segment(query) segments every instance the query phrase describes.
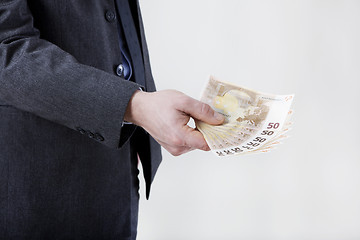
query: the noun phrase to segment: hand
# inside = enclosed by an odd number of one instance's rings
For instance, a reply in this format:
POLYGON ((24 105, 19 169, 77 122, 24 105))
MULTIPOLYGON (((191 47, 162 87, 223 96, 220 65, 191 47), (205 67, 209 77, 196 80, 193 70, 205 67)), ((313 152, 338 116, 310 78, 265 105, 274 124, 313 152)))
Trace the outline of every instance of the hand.
POLYGON ((168 151, 173 155, 177 156, 195 149, 200 149, 206 151, 210 150, 202 134, 197 130, 192 128, 187 125, 190 117, 203 121, 209 124, 216 125, 223 123, 224 117, 220 114, 216 112, 208 105, 192 98, 180 92, 173 90, 166 90, 150 93, 138 91, 134 94, 128 105, 124 120, 131 122, 142 127, 157 141, 168 151))

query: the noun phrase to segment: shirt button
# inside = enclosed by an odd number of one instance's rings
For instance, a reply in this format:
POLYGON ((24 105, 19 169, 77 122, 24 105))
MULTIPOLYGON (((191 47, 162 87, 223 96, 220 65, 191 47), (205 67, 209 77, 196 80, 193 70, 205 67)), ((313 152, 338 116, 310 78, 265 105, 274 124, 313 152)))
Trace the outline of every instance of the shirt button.
POLYGON ((119 64, 116 69, 116 74, 121 77, 122 75, 123 77, 124 68, 123 64, 119 64))
POLYGON ((116 16, 114 12, 110 10, 108 10, 107 12, 106 10, 105 17, 108 22, 113 22, 116 18, 116 16))

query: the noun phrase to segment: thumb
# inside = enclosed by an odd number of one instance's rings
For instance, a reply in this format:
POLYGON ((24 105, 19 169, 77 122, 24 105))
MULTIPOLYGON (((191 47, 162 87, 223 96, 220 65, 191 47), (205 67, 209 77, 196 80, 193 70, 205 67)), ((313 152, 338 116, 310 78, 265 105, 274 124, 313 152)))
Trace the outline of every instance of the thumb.
POLYGON ((225 119, 223 115, 215 111, 207 104, 191 98, 189 96, 190 100, 189 103, 185 105, 183 105, 181 110, 186 113, 190 115, 192 117, 198 120, 200 120, 206 123, 214 125, 218 125, 223 123, 225 119))

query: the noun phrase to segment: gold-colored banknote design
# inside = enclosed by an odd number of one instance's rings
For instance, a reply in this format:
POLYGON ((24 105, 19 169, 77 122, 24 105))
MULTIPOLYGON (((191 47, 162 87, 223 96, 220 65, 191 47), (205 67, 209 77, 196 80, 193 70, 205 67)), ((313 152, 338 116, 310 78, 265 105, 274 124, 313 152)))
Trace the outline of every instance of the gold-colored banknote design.
POLYGON ((242 87, 210 77, 210 79, 203 92, 200 100, 208 104, 215 110, 225 116, 225 120, 224 124, 216 126, 210 125, 200 121, 196 121, 196 127, 203 135, 212 151, 218 156, 227 156, 237 154, 241 154, 267 152, 276 147, 281 141, 287 137, 286 133, 290 130, 292 123, 290 120, 293 111, 290 109, 294 95, 278 95, 263 93, 242 87))

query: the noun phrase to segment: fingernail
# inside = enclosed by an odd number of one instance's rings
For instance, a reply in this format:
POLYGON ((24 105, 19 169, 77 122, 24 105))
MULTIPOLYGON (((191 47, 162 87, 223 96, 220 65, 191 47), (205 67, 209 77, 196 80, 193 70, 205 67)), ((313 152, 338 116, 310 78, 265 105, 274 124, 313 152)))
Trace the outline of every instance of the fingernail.
POLYGON ((224 116, 221 114, 215 111, 214 112, 214 117, 219 121, 224 121, 224 116))

